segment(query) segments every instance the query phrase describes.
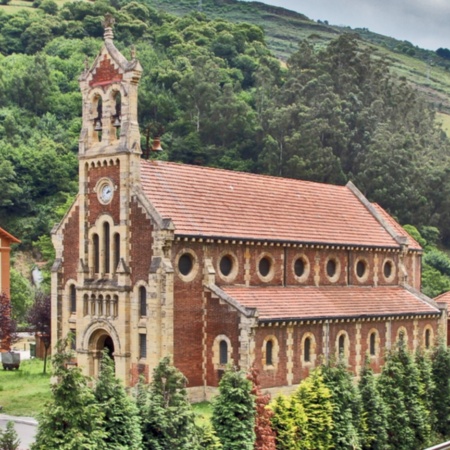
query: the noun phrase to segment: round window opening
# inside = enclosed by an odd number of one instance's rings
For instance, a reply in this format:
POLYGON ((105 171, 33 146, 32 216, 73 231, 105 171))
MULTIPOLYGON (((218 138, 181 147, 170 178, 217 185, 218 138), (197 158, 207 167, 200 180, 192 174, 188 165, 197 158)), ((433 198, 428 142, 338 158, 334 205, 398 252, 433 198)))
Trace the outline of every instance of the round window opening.
POLYGON ((231 273, 233 266, 233 260, 231 256, 227 255, 226 255, 221 258, 220 263, 220 272, 221 272, 223 276, 227 276, 231 273))
POLYGON ((305 261, 302 259, 304 258, 298 258, 295 262, 294 267, 294 271, 296 276, 299 277, 303 276, 305 272, 305 261))
POLYGON ((189 275, 193 268, 193 258, 191 254, 187 253, 184 253, 179 259, 178 264, 178 268, 180 273, 185 276, 189 275))
POLYGON ((259 265, 259 271, 261 275, 261 276, 265 277, 268 275, 269 275, 271 267, 271 261, 268 257, 264 257, 260 260, 259 265))
POLYGON ((327 262, 326 271, 328 276, 330 277, 334 277, 336 274, 337 269, 337 265, 336 260, 332 259, 331 259, 327 262))
POLYGON ((392 274, 393 267, 391 262, 389 261, 388 261, 384 264, 384 268, 383 270, 385 278, 390 278, 392 274))
POLYGON ((359 278, 361 278, 365 275, 366 271, 366 263, 363 261, 358 261, 356 267, 356 273, 359 278))

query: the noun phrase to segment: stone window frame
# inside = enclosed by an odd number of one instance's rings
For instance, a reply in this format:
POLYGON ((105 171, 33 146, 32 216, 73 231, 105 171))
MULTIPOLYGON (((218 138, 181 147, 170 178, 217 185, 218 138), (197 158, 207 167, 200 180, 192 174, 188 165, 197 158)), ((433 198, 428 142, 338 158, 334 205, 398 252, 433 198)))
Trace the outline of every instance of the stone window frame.
POLYGON ((334 283, 338 282, 341 274, 341 264, 340 260, 336 255, 332 254, 327 257, 325 261, 324 267, 324 271, 325 275, 330 282, 334 283), (334 275, 332 276, 329 275, 327 269, 328 263, 333 260, 336 264, 336 271, 334 275))
POLYGON ((316 350, 317 346, 316 339, 314 334, 310 332, 306 332, 302 335, 301 344, 301 362, 303 366, 308 367, 315 367, 315 364, 317 356, 316 350), (310 360, 308 361, 305 360, 305 345, 306 339, 310 339, 310 360))
POLYGON ((138 336, 138 344, 139 348, 138 349, 139 355, 139 359, 142 360, 147 359, 148 355, 147 334, 145 333, 139 333, 138 336))
POLYGON ((349 357, 350 353, 350 339, 347 331, 343 330, 340 330, 336 337, 335 346, 335 353, 336 361, 341 361, 340 342, 341 337, 344 337, 344 350, 342 356, 343 361, 348 364, 349 357))
POLYGON ((297 282, 302 283, 304 283, 308 278, 310 274, 311 269, 311 265, 309 259, 306 255, 305 253, 297 253, 294 257, 292 261, 292 271, 295 278, 297 282), (301 276, 297 276, 295 272, 295 263, 296 263, 298 259, 302 259, 304 263, 304 272, 301 276))
POLYGON ((389 283, 394 281, 396 274, 396 267, 394 262, 392 258, 386 257, 383 261, 381 270, 383 278, 384 278, 385 282, 389 283), (390 263, 391 267, 391 275, 388 277, 385 276, 385 265, 390 263))
POLYGON ((200 264, 197 256, 194 250, 190 248, 182 248, 177 254, 175 258, 175 264, 174 269, 176 273, 181 280, 185 282, 189 282, 193 281, 196 277, 199 271, 200 264), (186 254, 190 255, 192 259, 192 270, 186 275, 182 274, 179 269, 179 261, 181 257, 186 254))
POLYGON ((216 266, 217 272, 219 276, 223 281, 228 282, 233 282, 236 278, 239 272, 239 264, 238 259, 235 253, 229 250, 225 250, 220 253, 217 262, 216 266), (232 261, 232 268, 230 274, 225 275, 221 272, 220 267, 221 260, 226 256, 230 257, 232 261))
POLYGON ((267 252, 263 252, 258 255, 256 262, 256 272, 259 278, 262 282, 271 282, 275 275, 275 260, 271 253, 267 252), (270 261, 270 266, 269 273, 265 276, 262 275, 259 270, 259 266, 262 259, 263 259, 266 258, 270 261))
POLYGON ((135 285, 135 290, 134 294, 137 301, 136 303, 137 307, 138 318, 143 319, 144 319, 149 316, 148 315, 148 287, 146 283, 142 281, 135 285), (145 291, 145 314, 142 314, 143 310, 142 309, 142 289, 146 290, 145 291))
POLYGON ((355 276, 358 282, 362 283, 366 282, 369 277, 370 272, 368 259, 362 256, 358 256, 360 257, 357 257, 354 263, 354 268, 353 266, 355 276), (357 267, 361 261, 364 265, 365 270, 363 276, 360 277, 357 272, 357 267))
POLYGON ((97 275, 101 276, 105 275, 114 276, 116 273, 117 267, 113 267, 116 259, 115 244, 114 234, 120 234, 120 226, 114 224, 114 221, 110 214, 104 213, 99 216, 95 222, 90 228, 88 232, 88 239, 89 243, 88 248, 88 266, 93 276, 97 275), (109 239, 105 238, 105 224, 108 224, 109 239), (108 242, 108 251, 105 251, 105 246, 108 242), (109 263, 106 262, 105 258, 108 258, 109 263), (95 243, 95 237, 97 237, 97 243, 95 243), (106 268, 110 269, 106 272, 106 268), (99 267, 96 267, 97 263, 99 267))
POLYGON ((428 350, 429 350, 433 347, 434 335, 434 331, 432 326, 430 325, 426 325, 423 330, 423 349, 428 350), (429 345, 427 347, 427 332, 429 333, 428 342, 429 345))
POLYGON ((379 331, 375 328, 371 328, 368 333, 367 338, 367 342, 368 354, 370 358, 379 358, 380 354, 381 346, 381 340, 379 331), (375 350, 374 354, 372 354, 371 349, 371 336, 375 334, 374 350, 375 350))
POLYGON ((264 371, 275 371, 278 369, 279 361, 279 355, 280 349, 279 345, 278 340, 275 335, 269 335, 265 337, 261 350, 262 354, 262 365, 264 371), (267 345, 269 341, 272 341, 272 364, 266 364, 266 357, 267 345))
POLYGON ((230 338, 224 334, 220 334, 215 337, 212 348, 212 359, 213 365, 215 370, 224 370, 228 366, 233 364, 233 359, 232 357, 233 353, 233 349, 230 338), (220 364, 220 342, 224 340, 227 344, 227 350, 228 358, 226 364, 220 364))
MULTIPOLYGON (((67 307, 67 311, 70 319, 71 316, 75 316, 77 312, 77 307, 78 295, 76 291, 77 286, 77 282, 73 279, 70 279, 66 282, 65 287, 65 298, 67 299, 66 303, 67 307), (75 294, 75 298, 73 298, 73 291, 75 294), (73 309, 73 306, 75 306, 75 309, 73 309)), ((73 317, 72 318, 73 321, 73 317)))
POLYGON ((399 343, 400 339, 400 335, 403 331, 403 340, 405 344, 405 347, 407 347, 408 343, 408 337, 409 339, 408 333, 406 327, 402 325, 397 329, 396 338, 396 343, 399 343))

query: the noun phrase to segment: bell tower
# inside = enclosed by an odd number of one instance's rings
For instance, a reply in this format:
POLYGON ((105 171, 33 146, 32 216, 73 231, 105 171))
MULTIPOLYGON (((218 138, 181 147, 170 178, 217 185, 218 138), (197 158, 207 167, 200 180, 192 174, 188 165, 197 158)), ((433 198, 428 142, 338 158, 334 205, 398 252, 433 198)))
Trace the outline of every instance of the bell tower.
POLYGON ((133 49, 130 62, 118 51, 113 42, 113 31, 114 19, 108 14, 104 21, 104 45, 92 65, 87 64, 79 80, 82 97, 82 127, 79 143, 79 162, 78 227, 79 233, 76 278, 73 282, 76 300, 76 312, 72 311, 68 321, 73 323, 76 334, 76 350, 78 363, 88 375, 97 376, 99 371, 99 360, 105 347, 114 358, 117 376, 126 381, 130 370, 131 348, 135 345, 130 323, 134 306, 133 301, 130 262, 131 211, 130 206, 133 188, 140 184, 140 136, 137 116, 138 86, 142 71, 133 49))

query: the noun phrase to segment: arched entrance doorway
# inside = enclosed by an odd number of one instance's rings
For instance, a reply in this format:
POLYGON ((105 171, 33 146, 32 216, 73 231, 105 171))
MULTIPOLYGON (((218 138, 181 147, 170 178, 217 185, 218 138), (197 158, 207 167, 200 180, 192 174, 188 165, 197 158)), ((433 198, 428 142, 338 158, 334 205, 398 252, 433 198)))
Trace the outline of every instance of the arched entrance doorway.
POLYGON ((103 329, 97 329, 91 336, 89 342, 89 375, 97 378, 100 372, 101 360, 103 356, 103 352, 106 350, 109 356, 114 360, 114 354, 115 348, 113 339, 107 331, 103 329))

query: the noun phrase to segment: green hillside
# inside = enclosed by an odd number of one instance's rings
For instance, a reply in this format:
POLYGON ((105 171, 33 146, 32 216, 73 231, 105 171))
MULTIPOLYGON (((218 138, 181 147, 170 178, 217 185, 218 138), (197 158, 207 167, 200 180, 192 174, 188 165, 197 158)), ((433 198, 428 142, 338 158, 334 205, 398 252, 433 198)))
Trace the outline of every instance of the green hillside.
MULTIPOLYGON (((393 71, 400 77, 404 77, 417 89, 424 94, 437 110, 450 114, 450 62, 439 57, 432 51, 421 49, 408 42, 398 40, 372 32, 364 28, 354 29, 329 25, 323 22, 318 23, 301 14, 281 8, 258 2, 245 2, 237 0, 203 0, 201 11, 211 18, 221 18, 234 22, 247 22, 260 26, 264 29, 268 46, 281 60, 285 60, 298 49, 299 42, 308 38, 313 39, 317 45, 324 45, 331 40, 344 33, 355 33, 368 45, 379 54, 380 58, 392 64, 393 71)), ((183 0, 174 2, 170 0, 147 0, 148 4, 164 10, 173 14, 183 15, 199 9, 199 0, 183 0)), ((326 19, 326 10, 322 15, 326 19)))
MULTIPOLYGON (((107 0, 67 2, 59 5, 52 0, 35 0, 23 6, 13 3, 0 7, 0 226, 21 239, 21 249, 33 252, 35 258, 51 262, 53 255, 49 236, 52 226, 62 218, 77 192, 78 146, 81 124, 81 97, 77 80, 84 65, 92 63, 102 44, 104 14, 111 13, 116 19, 114 30, 116 46, 130 59, 133 44, 144 71, 139 88, 139 123, 141 127, 141 146, 145 154, 155 134, 162 134, 163 158, 172 161, 343 185, 351 179, 369 200, 380 204, 403 224, 415 225, 428 245, 450 244, 450 141, 446 135, 449 86, 444 60, 408 44, 362 30, 350 30, 310 21, 305 16, 258 3, 203 0, 201 13, 198 0, 171 2, 164 0, 107 0)), ((450 289, 450 271, 443 273, 441 255, 425 260, 431 269, 427 273, 430 296, 450 289)))

